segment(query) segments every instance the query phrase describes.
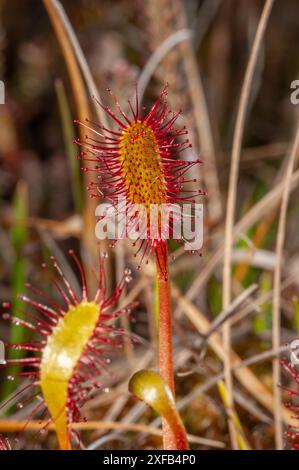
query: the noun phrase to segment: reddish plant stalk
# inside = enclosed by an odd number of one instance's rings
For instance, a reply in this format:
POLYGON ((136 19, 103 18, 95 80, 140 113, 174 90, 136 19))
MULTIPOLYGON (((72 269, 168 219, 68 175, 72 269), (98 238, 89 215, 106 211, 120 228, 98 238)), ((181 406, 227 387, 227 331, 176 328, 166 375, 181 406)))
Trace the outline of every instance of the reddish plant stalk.
POLYGON ((164 242, 158 246, 156 250, 156 260, 158 280, 159 306, 159 361, 160 373, 165 382, 168 384, 173 394, 175 393, 174 386, 173 354, 172 347, 172 328, 171 313, 170 290, 170 286, 168 262, 168 251, 167 242, 164 242))
MULTIPOLYGON (((160 374, 164 381, 166 382, 175 397, 174 380, 173 355, 172 346, 172 326, 171 313, 170 290, 170 286, 168 260, 168 251, 167 242, 162 242, 156 249, 156 258, 158 285, 159 305, 159 320, 158 325, 159 347, 159 366, 160 374)), ((176 436, 165 419, 162 419, 163 431, 163 446, 164 450, 174 450, 178 449, 176 436)))

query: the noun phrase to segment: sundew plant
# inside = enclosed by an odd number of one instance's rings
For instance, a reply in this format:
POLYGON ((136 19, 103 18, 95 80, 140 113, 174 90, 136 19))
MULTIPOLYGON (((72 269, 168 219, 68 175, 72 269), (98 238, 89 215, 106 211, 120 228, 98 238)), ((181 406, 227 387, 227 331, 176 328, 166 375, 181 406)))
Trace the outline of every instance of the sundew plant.
MULTIPOLYGON (((299 337, 298 230, 299 145, 297 56, 299 4, 296 0, 217 1, 213 0, 77 0, 73 2, 65 0, 0 0, 0 448, 5 464, 20 450, 67 451, 58 455, 91 457, 86 451, 97 450, 100 464, 109 448, 109 463, 121 464, 116 451, 171 451, 164 454, 180 457, 175 463, 201 462, 202 450, 299 450, 298 410, 299 337)), ((247 459, 248 454, 240 452, 240 459, 247 459)))

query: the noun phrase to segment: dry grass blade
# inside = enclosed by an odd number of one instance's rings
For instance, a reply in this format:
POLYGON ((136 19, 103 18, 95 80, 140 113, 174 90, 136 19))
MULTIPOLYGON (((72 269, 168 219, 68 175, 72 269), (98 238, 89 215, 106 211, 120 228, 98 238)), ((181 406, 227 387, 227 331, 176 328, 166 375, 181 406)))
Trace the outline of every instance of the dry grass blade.
MULTIPOLYGON (((289 200, 292 175, 295 161, 299 146, 299 127, 298 127, 292 151, 289 158, 287 169, 284 181, 284 189, 282 197, 276 244, 276 263, 274 272, 273 293, 272 331, 272 343, 273 349, 277 349, 280 345, 280 313, 281 297, 280 293, 281 287, 281 271, 282 265, 283 247, 285 238, 287 209, 289 200)), ((282 422, 281 409, 281 389, 277 386, 280 382, 280 368, 279 359, 275 358, 273 361, 273 381, 275 432, 276 448, 280 450, 283 448, 282 422)))
MULTIPOLYGON (((85 121, 86 118, 91 118, 91 113, 86 94, 84 82, 77 62, 69 35, 64 21, 57 9, 57 3, 53 0, 43 0, 46 9, 53 26, 65 60, 69 74, 73 95, 76 105, 78 116, 80 121, 85 121)), ((83 215, 84 225, 85 229, 82 234, 83 244, 85 249, 86 261, 87 265, 93 266, 94 261, 97 257, 96 248, 96 242, 94 232, 94 217, 96 204, 94 199, 90 198, 86 190, 85 197, 83 215)), ((84 172, 85 184, 88 187, 91 177, 91 172, 84 172)), ((85 140, 86 129, 80 126, 81 139, 85 140)), ((93 287, 94 281, 93 276, 89 276, 88 281, 89 285, 93 287)))
POLYGON ((75 33, 69 20, 61 3, 57 0, 50 0, 51 5, 51 9, 56 16, 64 27, 69 43, 72 47, 73 51, 81 70, 82 74, 84 78, 91 97, 97 98, 94 101, 95 111, 97 115, 99 120, 103 126, 108 127, 106 115, 102 108, 96 103, 102 100, 101 99, 96 85, 94 81, 87 62, 75 33))
MULTIPOLYGON (((141 424, 109 421, 91 421, 87 422, 73 423, 72 428, 75 430, 87 431, 88 430, 107 430, 112 429, 120 431, 125 431, 150 434, 162 438, 162 431, 154 427, 141 424)), ((34 431, 38 431, 44 429, 46 425, 48 430, 50 431, 55 430, 53 424, 48 425, 48 421, 28 421, 0 420, 0 432, 34 431)), ((204 446, 209 446, 217 448, 223 448, 225 447, 224 443, 216 440, 203 438, 188 434, 188 438, 192 443, 204 446)))
MULTIPOLYGON (((191 38, 180 45, 180 48, 184 62, 184 66, 193 105, 193 109, 197 131, 205 164, 203 168, 205 182, 209 196, 207 201, 209 208, 209 215, 211 223, 218 221, 222 215, 222 208, 221 195, 217 168, 215 156, 215 150, 210 119, 206 100, 200 73, 196 61, 191 38)), ((183 6, 182 5, 181 18, 182 27, 188 24, 183 6)))
MULTIPOLYGON (((259 49, 260 49, 268 19, 275 0, 267 0, 262 13, 256 33, 245 76, 242 88, 235 128, 233 141, 228 195, 226 212, 225 231, 224 261, 223 266, 223 308, 227 309, 231 302, 231 264, 233 241, 233 232, 237 192, 239 165, 242 143, 242 139, 253 78, 257 62, 259 49)), ((231 415, 233 408, 233 388, 230 357, 229 352, 231 339, 230 324, 228 321, 223 328, 223 342, 226 353, 226 359, 224 363, 225 375, 225 380, 227 392, 227 399, 231 415)), ((231 418, 230 425, 230 434, 233 448, 238 448, 237 443, 235 427, 231 418)))
POLYGON ((191 30, 187 29, 182 29, 175 32, 166 38, 152 54, 145 65, 138 79, 138 92, 140 103, 142 102, 145 91, 148 85, 158 66, 165 56, 176 46, 181 42, 189 40, 192 34, 191 30))
MULTIPOLYGON (((75 57, 73 49, 66 30, 65 25, 58 14, 53 0, 43 0, 47 12, 51 21, 64 56, 65 61, 67 66, 71 83, 74 98, 80 119, 85 120, 85 118, 90 116, 90 112, 86 95, 84 83, 75 57)), ((84 134, 86 133, 84 129, 84 134)))
MULTIPOLYGON (((284 187, 283 182, 281 182, 270 191, 257 203, 243 216, 235 226, 233 232, 233 241, 235 241, 247 230, 258 221, 274 207, 276 207, 279 201, 282 196, 284 187)), ((207 264, 202 268, 200 273, 190 286, 186 294, 186 297, 191 300, 195 297, 197 293, 207 281, 218 264, 221 263, 223 256, 224 245, 222 242, 219 247, 214 252, 211 257, 207 260, 207 264)), ((298 187, 299 181, 299 170, 293 173, 291 180, 291 191, 298 187)))

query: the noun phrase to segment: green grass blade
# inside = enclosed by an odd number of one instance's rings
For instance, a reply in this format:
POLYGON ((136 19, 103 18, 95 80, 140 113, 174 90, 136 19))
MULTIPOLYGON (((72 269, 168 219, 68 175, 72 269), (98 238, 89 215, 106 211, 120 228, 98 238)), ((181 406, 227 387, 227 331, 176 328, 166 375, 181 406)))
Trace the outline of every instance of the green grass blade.
MULTIPOLYGON (((24 303, 18 298, 18 294, 24 291, 24 286, 26 279, 26 261, 23 253, 28 237, 27 228, 24 222, 28 214, 28 196, 27 187, 24 182, 19 182, 17 186, 13 202, 14 215, 15 220, 11 230, 11 241, 15 254, 15 258, 12 269, 12 300, 11 298, 12 311, 22 318, 22 314, 21 312, 24 307, 24 303)), ((11 324, 9 343, 21 343, 25 340, 26 330, 22 325, 11 324)), ((18 383, 17 377, 15 377, 15 374, 18 369, 15 367, 7 369, 7 375, 14 377, 14 381, 6 381, 3 390, 3 397, 6 397, 14 391, 18 383)), ((22 356, 22 351, 10 351, 10 358, 17 358, 22 356)))

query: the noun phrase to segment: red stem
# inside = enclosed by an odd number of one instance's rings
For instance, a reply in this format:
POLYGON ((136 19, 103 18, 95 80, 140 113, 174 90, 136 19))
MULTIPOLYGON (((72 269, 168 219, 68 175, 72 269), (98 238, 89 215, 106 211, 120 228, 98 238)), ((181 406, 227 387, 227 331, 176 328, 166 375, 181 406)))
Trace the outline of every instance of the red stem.
MULTIPOLYGON (((170 285, 168 261, 168 249, 167 242, 162 242, 156 249, 156 260, 158 280, 159 302, 159 364, 160 374, 164 381, 167 383, 175 398, 174 379, 173 357, 172 344, 172 327, 171 314, 170 291, 170 285)), ((182 442, 183 440, 171 429, 166 420, 162 420, 163 430, 163 444, 164 450, 181 450, 188 449, 188 444, 182 442)))
POLYGON ((159 359, 160 373, 165 382, 168 384, 172 392, 175 393, 174 386, 173 356, 172 351, 172 328, 171 315, 170 292, 170 287, 168 263, 168 252, 167 243, 162 244, 157 247, 156 252, 157 271, 158 277, 159 311, 159 359))

